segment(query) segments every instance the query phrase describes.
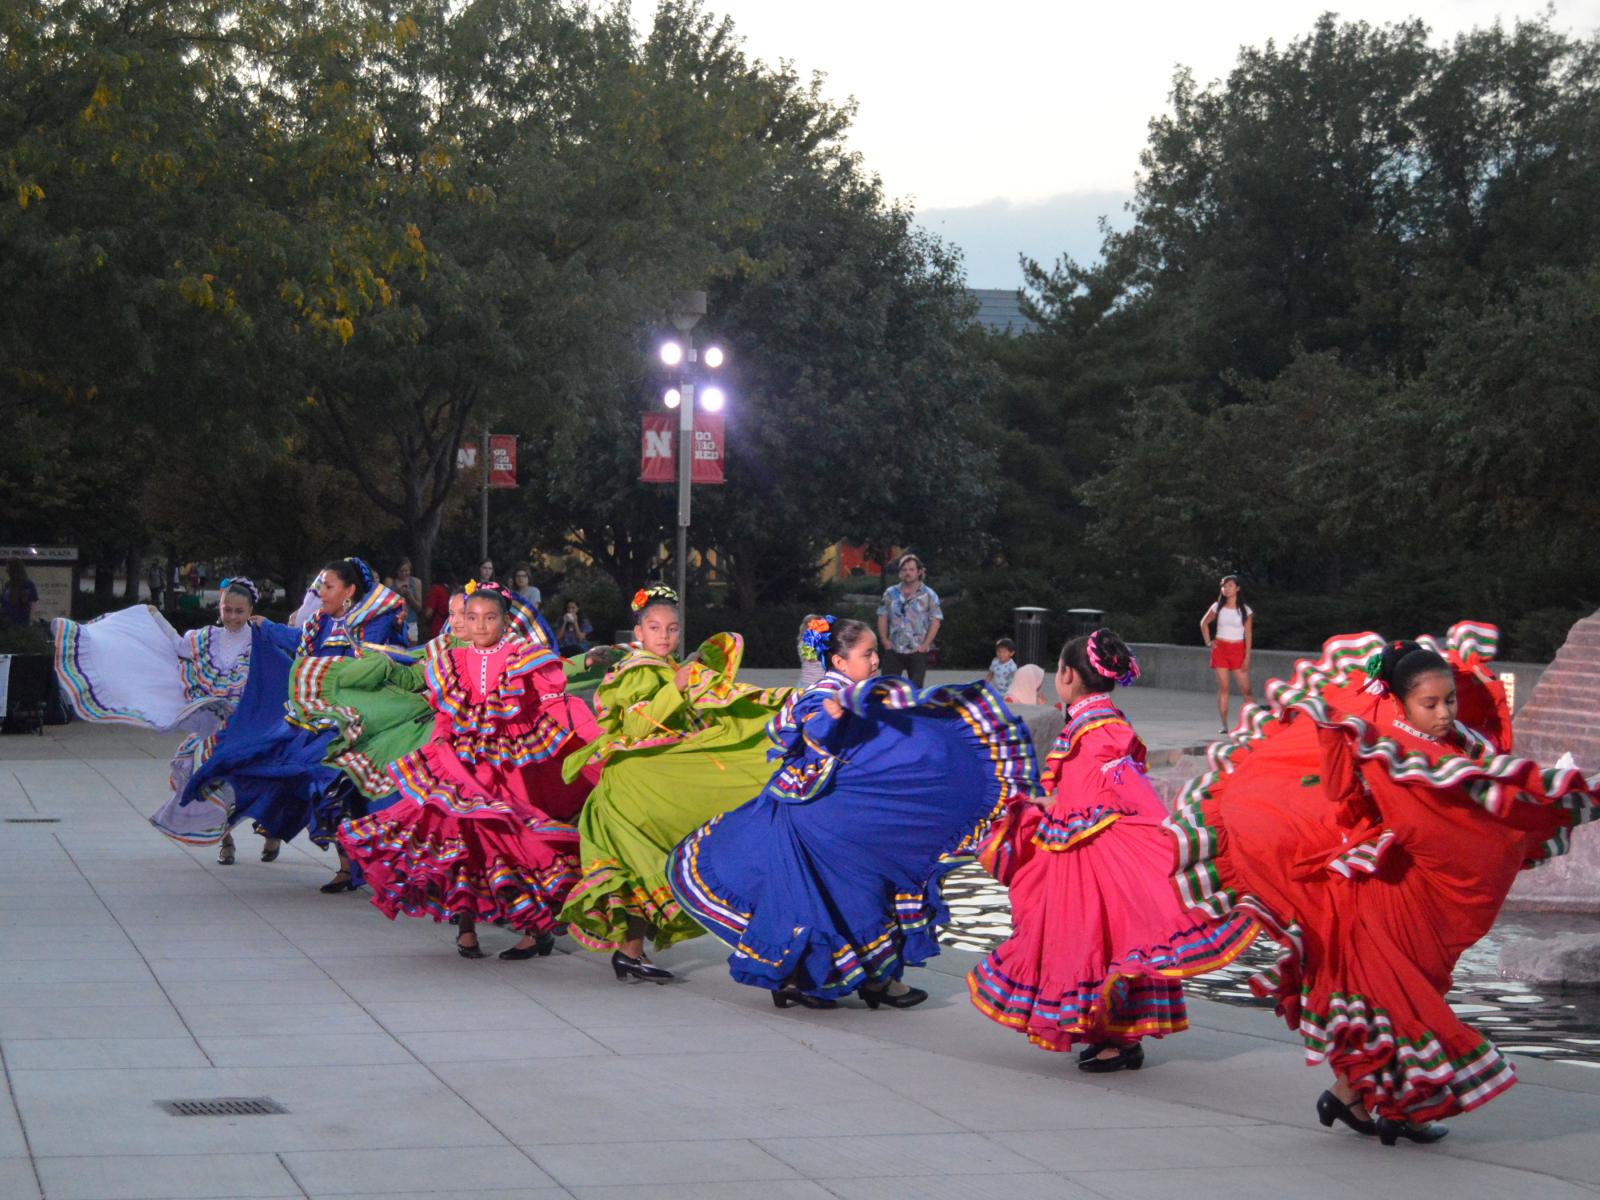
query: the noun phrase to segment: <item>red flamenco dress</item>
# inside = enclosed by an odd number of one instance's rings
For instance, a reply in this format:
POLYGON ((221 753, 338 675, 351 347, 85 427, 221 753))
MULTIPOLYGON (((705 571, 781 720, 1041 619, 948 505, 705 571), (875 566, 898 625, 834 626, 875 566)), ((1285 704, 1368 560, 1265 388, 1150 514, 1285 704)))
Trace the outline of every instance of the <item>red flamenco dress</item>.
POLYGON ((366 874, 376 906, 387 915, 432 916, 436 922, 461 914, 481 922, 502 919, 521 934, 548 933, 578 876, 578 836, 574 821, 598 775, 597 767, 563 782, 563 758, 599 733, 592 714, 582 700, 566 695, 563 661, 548 650, 522 640, 506 640, 489 650, 461 646, 431 658, 424 671, 427 693, 436 713, 431 741, 388 767, 400 794, 388 808, 342 825, 338 840, 366 874))
POLYGON ((1062 1052, 1079 1043, 1123 1046, 1188 1028, 1181 978, 1227 965, 1253 941, 1259 926, 1249 913, 1233 913, 1218 921, 1188 910, 1171 885, 1173 858, 1170 836, 1161 828, 1168 812, 1145 775, 1146 748, 1107 693, 1076 700, 1067 710, 1067 722, 1047 759, 1041 782, 1051 801, 1047 808, 1024 800, 1012 800, 1005 823, 989 836, 979 855, 985 866, 1010 888, 1014 933, 967 976, 972 1003, 994 1021, 1025 1033, 1034 1044, 1062 1052))
POLYGON ((1574 770, 1547 770, 1510 754, 1510 721, 1502 688, 1487 669, 1498 633, 1492 626, 1461 624, 1443 646, 1421 639, 1448 658, 1460 697, 1455 732, 1435 740, 1408 726, 1396 699, 1367 691, 1364 667, 1383 647, 1383 640, 1370 632, 1329 640, 1317 662, 1300 661, 1291 681, 1268 683, 1266 708, 1255 710, 1230 740, 1212 747, 1212 771, 1190 783, 1167 826, 1179 841, 1178 887, 1189 904, 1212 916, 1252 912, 1286 949, 1277 966, 1251 981, 1304 1040, 1307 1064, 1329 1063, 1376 1116, 1419 1123, 1471 1110, 1513 1085, 1515 1068, 1484 1035, 1464 1024, 1445 1001, 1457 959, 1489 930, 1519 870, 1565 851, 1571 827, 1597 815, 1596 786, 1574 770))

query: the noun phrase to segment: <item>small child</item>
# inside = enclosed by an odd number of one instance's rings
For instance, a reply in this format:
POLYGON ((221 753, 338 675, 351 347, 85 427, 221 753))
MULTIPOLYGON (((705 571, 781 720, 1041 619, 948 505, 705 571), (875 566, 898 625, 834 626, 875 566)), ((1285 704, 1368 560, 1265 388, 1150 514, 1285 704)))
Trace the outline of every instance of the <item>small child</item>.
POLYGON ((1009 691, 1019 666, 1014 660, 1016 652, 1016 644, 1011 638, 1002 637, 995 643, 995 656, 991 663, 986 679, 1003 697, 1009 691))

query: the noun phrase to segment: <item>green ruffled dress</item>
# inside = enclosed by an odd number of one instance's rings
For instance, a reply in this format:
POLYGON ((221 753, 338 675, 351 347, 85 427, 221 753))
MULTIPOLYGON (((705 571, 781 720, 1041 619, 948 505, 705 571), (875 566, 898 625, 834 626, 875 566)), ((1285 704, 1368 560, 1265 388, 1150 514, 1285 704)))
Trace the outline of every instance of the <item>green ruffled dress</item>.
POLYGON ((768 761, 767 725, 782 708, 793 689, 763 689, 735 682, 744 647, 738 634, 719 633, 701 645, 687 687, 682 691, 673 683, 681 663, 636 649, 618 662, 601 683, 595 695, 596 714, 604 736, 569 756, 563 768, 569 781, 593 756, 603 761, 600 781, 582 810, 579 823, 582 876, 560 916, 575 939, 592 950, 614 949, 624 940, 629 916, 642 917, 652 928, 657 949, 705 932, 674 899, 667 880, 667 859, 677 843, 711 819, 748 801, 765 787, 775 767, 768 761))

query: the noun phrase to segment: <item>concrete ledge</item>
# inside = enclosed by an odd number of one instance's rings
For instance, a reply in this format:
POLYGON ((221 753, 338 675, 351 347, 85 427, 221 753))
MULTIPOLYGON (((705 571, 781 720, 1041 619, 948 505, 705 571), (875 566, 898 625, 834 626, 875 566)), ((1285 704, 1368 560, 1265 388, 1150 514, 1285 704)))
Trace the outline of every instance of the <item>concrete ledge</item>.
MULTIPOLYGON (((1209 663, 1209 651, 1206 647, 1160 643, 1135 643, 1132 647, 1138 658, 1142 674, 1136 686, 1194 692, 1216 692, 1216 677, 1209 663)), ((1311 650, 1291 651, 1254 649, 1251 656, 1250 679, 1259 699, 1259 688, 1269 678, 1289 678, 1297 660, 1316 657, 1319 651, 1311 650)), ((1499 672, 1510 672, 1516 676, 1515 700, 1517 709, 1529 698, 1549 664, 1503 661, 1494 664, 1499 672)))

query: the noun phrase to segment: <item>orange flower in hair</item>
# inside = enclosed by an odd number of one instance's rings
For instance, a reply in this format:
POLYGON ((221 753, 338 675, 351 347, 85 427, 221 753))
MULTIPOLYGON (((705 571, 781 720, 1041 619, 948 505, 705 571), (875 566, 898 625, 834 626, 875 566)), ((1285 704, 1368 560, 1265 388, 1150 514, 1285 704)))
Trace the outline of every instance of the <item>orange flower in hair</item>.
POLYGON ((636 612, 643 608, 649 597, 645 589, 639 589, 632 598, 631 603, 631 609, 636 612))

